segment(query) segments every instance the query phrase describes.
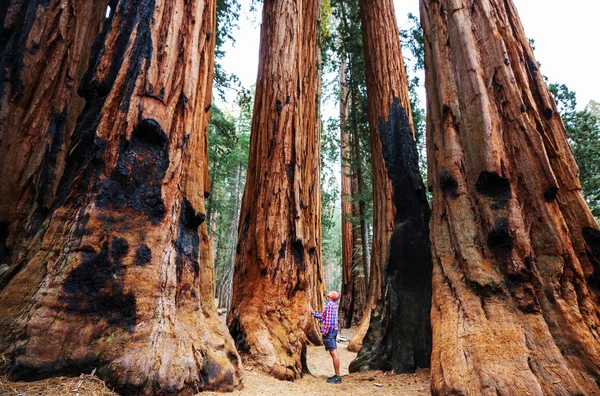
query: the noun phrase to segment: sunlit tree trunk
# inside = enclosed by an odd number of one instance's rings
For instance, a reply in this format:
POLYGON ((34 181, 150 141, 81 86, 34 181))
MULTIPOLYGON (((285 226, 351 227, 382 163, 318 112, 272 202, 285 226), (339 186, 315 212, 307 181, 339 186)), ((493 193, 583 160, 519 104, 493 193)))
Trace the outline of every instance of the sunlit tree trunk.
POLYGON ((277 0, 264 3, 258 78, 256 90, 249 158, 248 172, 240 216, 239 240, 234 273, 232 308, 228 318, 228 325, 240 351, 246 353, 252 363, 278 379, 293 379, 301 377, 304 365, 307 334, 319 334, 309 311, 321 292, 316 288, 320 280, 319 199, 319 143, 316 124, 316 40, 317 0, 296 1, 277 0))
POLYGON ((3 339, 4 369, 12 379, 32 379, 59 374, 76 375, 97 368, 97 373, 113 387, 126 394, 172 393, 214 389, 231 390, 240 383, 240 361, 227 330, 218 319, 213 300, 213 267, 205 217, 205 198, 208 194, 207 131, 211 93, 215 32, 215 1, 202 0, 120 1, 115 16, 94 45, 89 67, 79 89, 86 102, 75 127, 54 207, 18 264, 24 267, 0 293, 0 335, 3 339))
POLYGON ((483 0, 465 2, 422 0, 421 17, 425 38, 426 86, 428 98, 427 136, 428 140, 429 175, 433 196, 431 231, 434 258, 432 324, 433 332, 432 389, 435 394, 532 395, 591 395, 600 393, 600 337, 598 333, 600 299, 600 232, 582 197, 575 163, 563 125, 511 1, 483 0))
MULTIPOLYGON (((16 264, 26 247, 50 212, 60 178, 64 169, 67 150, 77 117, 85 104, 85 100, 76 93, 79 82, 88 64, 92 44, 102 26, 108 1, 54 0, 45 2, 5 0, 0 11, 0 173, 0 236, 0 255, 0 263, 16 264)), ((3 283, 7 282, 20 270, 13 264, 3 283)))
POLYGON ((369 297, 363 318, 355 334, 350 341, 349 349, 356 350, 363 343, 358 358, 349 366, 352 371, 372 369, 394 370, 398 372, 411 371, 418 367, 428 367, 431 346, 429 312, 431 304, 431 262, 428 224, 430 211, 418 165, 417 147, 413 137, 412 123, 407 81, 392 0, 359 1, 360 5, 368 100, 368 110, 371 139, 373 194, 373 253, 369 286, 369 297), (368 328, 368 337, 362 342, 368 328))

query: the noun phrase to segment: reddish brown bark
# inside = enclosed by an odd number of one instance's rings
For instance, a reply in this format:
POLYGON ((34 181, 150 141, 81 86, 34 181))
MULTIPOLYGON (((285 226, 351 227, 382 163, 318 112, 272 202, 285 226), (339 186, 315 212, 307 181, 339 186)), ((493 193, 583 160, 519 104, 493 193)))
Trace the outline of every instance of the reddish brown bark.
POLYGON ((251 137, 248 172, 240 218, 239 241, 234 274, 232 309, 228 318, 228 324, 239 350, 248 354, 249 360, 268 373, 280 379, 294 379, 300 377, 303 369, 307 334, 318 334, 316 326, 310 315, 311 306, 320 297, 320 268, 319 167, 319 141, 316 131, 316 40, 317 0, 298 1, 276 0, 264 3, 259 68, 251 137))
POLYGON ((435 394, 563 395, 600 393, 600 338, 597 331, 599 324, 600 232, 582 197, 575 163, 565 131, 511 1, 477 0, 462 3, 422 0, 421 19, 425 36, 426 85, 428 99, 427 129, 430 179, 433 192, 433 213, 431 227, 434 262, 432 324, 433 330, 432 389, 435 394))
POLYGON ((340 64, 339 74, 340 96, 340 125, 341 189, 341 211, 342 223, 341 227, 342 249, 342 288, 340 297, 339 312, 339 321, 342 326, 348 328, 351 326, 354 312, 354 293, 353 270, 353 244, 352 203, 350 155, 351 150, 348 128, 350 107, 349 102, 350 99, 348 85, 346 79, 346 59, 343 57, 340 64))
MULTIPOLYGON (((64 167, 64 162, 69 142, 76 120, 85 102, 77 93, 78 84, 87 66, 93 41, 100 30, 108 1, 83 1, 79 0, 38 2, 32 1, 7 1, 5 5, 7 13, 0 21, 2 32, 0 43, 0 231, 6 234, 0 242, 6 254, 0 253, 0 262, 15 263, 50 211, 64 167)), ((15 275, 16 270, 14 264, 7 274, 8 279, 15 275)))
MULTIPOLYGON (((321 129, 320 106, 322 84, 321 79, 322 57, 321 59, 320 30, 322 7, 322 0, 305 0, 303 4, 303 50, 305 67, 302 93, 304 104, 304 130, 308 133, 306 149, 303 162, 307 165, 303 168, 302 179, 302 190, 303 194, 301 200, 306 205, 304 215, 305 236, 308 240, 309 250, 313 249, 311 259, 312 265, 306 273, 310 280, 309 295, 309 306, 317 311, 321 311, 324 305, 324 298, 325 272, 322 260, 322 252, 321 247, 322 235, 321 216, 322 212, 321 201, 321 129)), ((308 339, 312 345, 323 345, 317 321, 313 319, 306 329, 308 339)))
POLYGON ((217 318, 213 300, 213 265, 204 212, 204 199, 208 192, 207 161, 207 129, 211 95, 216 7, 213 0, 120 1, 116 14, 93 48, 90 65, 79 90, 87 102, 75 127, 55 206, 17 265, 24 267, 0 294, 0 335, 4 341, 2 351, 7 360, 3 366, 13 379, 30 379, 60 374, 75 375, 95 369, 113 387, 125 393, 173 393, 213 389, 230 390, 240 384, 240 361, 227 330, 217 318))

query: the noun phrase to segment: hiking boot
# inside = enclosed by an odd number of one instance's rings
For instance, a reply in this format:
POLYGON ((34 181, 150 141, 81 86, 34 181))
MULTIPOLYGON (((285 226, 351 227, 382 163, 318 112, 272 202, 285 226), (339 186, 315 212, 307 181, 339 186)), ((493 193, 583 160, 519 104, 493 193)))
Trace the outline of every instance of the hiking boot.
POLYGON ((337 384, 342 383, 342 380, 341 376, 334 375, 334 376, 328 378, 327 381, 329 383, 335 383, 337 384))

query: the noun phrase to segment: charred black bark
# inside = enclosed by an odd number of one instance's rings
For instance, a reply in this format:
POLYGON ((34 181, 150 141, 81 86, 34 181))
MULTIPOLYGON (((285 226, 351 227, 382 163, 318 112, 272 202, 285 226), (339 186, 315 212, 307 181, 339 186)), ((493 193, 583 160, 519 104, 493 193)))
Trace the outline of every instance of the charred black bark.
POLYGON ((395 98, 391 108, 388 122, 379 119, 379 133, 382 143, 385 162, 394 189, 395 219, 395 228, 391 238, 388 258, 383 271, 382 288, 382 300, 372 315, 371 323, 358 356, 350 365, 350 372, 371 370, 375 369, 384 371, 411 372, 420 367, 429 367, 431 348, 431 328, 430 323, 432 263, 429 236, 429 226, 430 210, 426 197, 425 188, 418 168, 418 154, 406 110, 401 107, 399 100, 395 98))

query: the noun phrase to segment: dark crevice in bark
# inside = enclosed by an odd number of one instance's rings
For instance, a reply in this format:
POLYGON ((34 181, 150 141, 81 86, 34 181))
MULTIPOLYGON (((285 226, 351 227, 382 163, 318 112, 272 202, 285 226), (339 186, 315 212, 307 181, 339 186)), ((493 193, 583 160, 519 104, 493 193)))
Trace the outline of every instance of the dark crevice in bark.
POLYGON ((0 264, 5 263, 10 264, 11 260, 11 250, 9 246, 7 246, 7 241, 9 233, 9 228, 10 224, 7 222, 0 222, 0 264))
POLYGON ((440 180, 440 187, 443 193, 449 196, 453 197, 457 197, 458 184, 456 180, 452 176, 446 169, 442 169, 439 176, 440 180))
POLYGON ((487 241, 488 246, 492 252, 499 253, 505 253, 511 251, 513 248, 513 242, 511 236, 508 219, 506 218, 500 218, 495 221, 492 231, 489 233, 487 241))
MULTIPOLYGON (((600 291, 600 231, 591 227, 587 227, 582 230, 583 237, 587 245, 587 255, 593 265, 594 269, 592 275, 588 277, 588 282, 591 287, 597 291, 600 291)), ((600 303, 600 296, 599 301, 600 303)))
POLYGON ((191 203, 185 198, 181 204, 181 208, 178 226, 178 234, 176 242, 176 274, 178 283, 182 283, 184 278, 184 271, 187 270, 192 274, 194 279, 198 278, 200 269, 198 260, 199 256, 200 237, 198 232, 198 228, 205 219, 205 214, 196 212, 191 203))
POLYGON ((557 187, 550 187, 545 191, 543 195, 546 202, 551 203, 555 202, 557 194, 558 194, 559 190, 559 188, 557 187))
POLYGON ((479 194, 492 198, 501 199, 508 199, 512 196, 510 187, 510 183, 508 179, 499 175, 496 173, 484 171, 480 175, 476 183, 476 188, 479 194))
POLYGON ((430 210, 425 193, 425 189, 418 166, 418 154, 406 110, 401 106, 398 98, 394 98, 387 122, 380 119, 378 129, 382 144, 384 160, 394 191, 394 203, 396 210, 394 221, 395 228, 390 241, 389 255, 383 271, 382 290, 382 299, 377 312, 372 313, 370 326, 358 356, 350 365, 351 372, 379 369, 400 372, 411 372, 420 367, 429 367, 431 348, 431 327, 430 322, 432 263, 429 236, 429 226, 430 210))

